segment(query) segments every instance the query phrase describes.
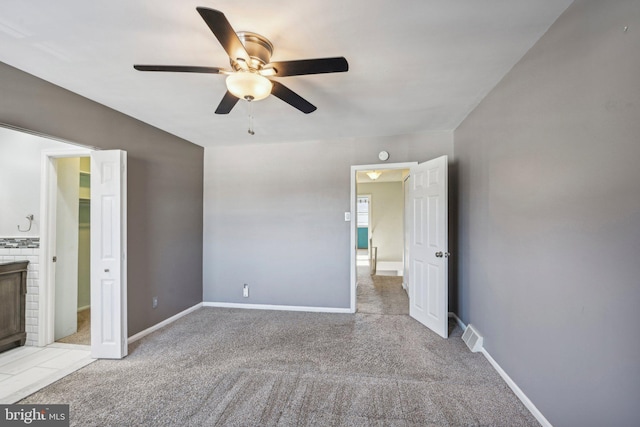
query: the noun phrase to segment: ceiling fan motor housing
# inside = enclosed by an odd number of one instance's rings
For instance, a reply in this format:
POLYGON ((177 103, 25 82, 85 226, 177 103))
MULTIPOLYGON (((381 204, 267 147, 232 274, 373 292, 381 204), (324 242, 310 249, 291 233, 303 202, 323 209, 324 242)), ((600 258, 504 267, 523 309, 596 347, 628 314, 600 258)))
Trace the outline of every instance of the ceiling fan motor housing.
MULTIPOLYGON (((274 48, 272 43, 266 38, 256 33, 243 31, 236 33, 238 37, 244 46, 250 58, 251 63, 247 64, 248 67, 253 70, 259 70, 269 63, 274 48)), ((238 64, 239 63, 231 57, 230 62, 235 71, 239 71, 247 68, 245 68, 238 64)))
POLYGON ((211 31, 218 40, 230 59, 233 72, 222 68, 205 66, 165 65, 134 65, 135 70, 143 71, 221 74, 226 76, 227 91, 214 113, 219 114, 229 114, 240 98, 255 102, 272 94, 303 113, 308 114, 316 110, 315 106, 280 82, 267 78, 274 76, 281 77, 344 72, 349 71, 348 63, 344 57, 333 57, 270 62, 274 47, 268 39, 256 33, 250 32, 236 32, 221 11, 203 7, 195 8, 211 31))

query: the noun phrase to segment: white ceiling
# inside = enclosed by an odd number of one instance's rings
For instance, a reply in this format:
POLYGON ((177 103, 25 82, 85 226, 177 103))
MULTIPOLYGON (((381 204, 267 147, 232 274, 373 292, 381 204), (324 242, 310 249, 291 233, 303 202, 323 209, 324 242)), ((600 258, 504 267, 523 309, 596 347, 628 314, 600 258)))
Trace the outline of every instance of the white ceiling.
POLYGON ((231 1, 227 0, 116 0, 104 1, 68 0, 1 0, 0 5, 0 60, 9 64, 202 146, 407 134, 439 130, 453 130, 540 37, 573 0, 322 0, 231 1), (277 79, 319 108, 307 116, 273 96, 253 104, 256 136, 248 135, 247 102, 241 101, 228 116, 213 114, 226 89, 223 75, 180 73, 145 73, 133 70, 132 64, 194 65, 228 67, 228 56, 195 9, 198 5, 223 11, 236 31, 254 31, 267 37, 275 46, 273 61, 345 56, 351 69, 346 73, 288 77, 277 79))

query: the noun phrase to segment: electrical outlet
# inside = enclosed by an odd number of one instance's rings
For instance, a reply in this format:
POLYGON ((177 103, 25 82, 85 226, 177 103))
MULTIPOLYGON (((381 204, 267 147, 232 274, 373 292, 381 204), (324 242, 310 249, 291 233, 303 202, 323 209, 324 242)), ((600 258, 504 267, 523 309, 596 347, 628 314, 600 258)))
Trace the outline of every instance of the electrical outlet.
POLYGON ((158 307, 158 298, 159 297, 155 296, 153 297, 152 298, 152 308, 154 309, 158 307))
POLYGON ((244 284, 243 289, 243 297, 247 298, 248 296, 249 298, 249 286, 248 284, 244 284))

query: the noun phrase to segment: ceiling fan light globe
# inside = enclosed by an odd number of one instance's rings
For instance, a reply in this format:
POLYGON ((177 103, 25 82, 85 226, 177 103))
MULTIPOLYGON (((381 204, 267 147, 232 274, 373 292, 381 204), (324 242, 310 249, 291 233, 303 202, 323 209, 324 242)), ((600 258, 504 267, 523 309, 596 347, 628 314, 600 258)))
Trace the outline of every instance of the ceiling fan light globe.
POLYGON ((270 95, 273 85, 270 80, 256 73, 250 72, 236 72, 236 73, 229 75, 226 79, 227 88, 229 92, 238 98, 256 101, 264 99, 270 95))

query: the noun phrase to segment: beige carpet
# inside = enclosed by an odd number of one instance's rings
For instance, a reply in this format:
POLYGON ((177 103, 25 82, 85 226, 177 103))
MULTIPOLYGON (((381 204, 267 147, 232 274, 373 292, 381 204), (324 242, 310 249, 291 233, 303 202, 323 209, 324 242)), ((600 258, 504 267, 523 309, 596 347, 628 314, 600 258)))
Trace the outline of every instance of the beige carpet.
POLYGON ((91 311, 88 309, 78 312, 78 328, 77 332, 73 334, 56 341, 61 343, 91 345, 90 332, 90 315, 91 311))
POLYGON ((396 315, 409 315, 409 301, 407 293, 402 287, 402 277, 394 276, 370 275, 368 267, 358 267, 357 308, 357 313, 396 315))
POLYGON ((432 426, 532 426, 539 425, 482 355, 470 352, 460 338, 462 331, 452 323, 453 333, 449 339, 443 339, 406 315, 308 313, 214 308, 203 308, 140 340, 129 346, 130 355, 122 360, 100 360, 37 392, 19 403, 70 403, 71 426, 432 426))

